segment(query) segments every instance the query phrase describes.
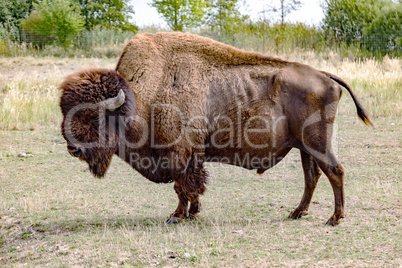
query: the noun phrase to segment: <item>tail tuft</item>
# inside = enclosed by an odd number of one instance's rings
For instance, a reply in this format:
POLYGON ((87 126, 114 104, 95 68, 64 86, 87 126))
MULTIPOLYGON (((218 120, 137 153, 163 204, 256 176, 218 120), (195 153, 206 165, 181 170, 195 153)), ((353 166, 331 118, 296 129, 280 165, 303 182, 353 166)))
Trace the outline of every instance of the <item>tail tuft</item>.
POLYGON ((370 119, 369 118, 367 113, 357 98, 354 94, 350 86, 343 80, 337 76, 327 72, 321 71, 324 74, 328 77, 336 82, 342 86, 347 89, 351 96, 356 106, 358 116, 366 125, 374 127, 374 126, 370 119))
POLYGON ((373 123, 372 123, 367 114, 365 110, 361 107, 357 107, 357 111, 358 115, 361 119, 366 125, 374 127, 373 123))

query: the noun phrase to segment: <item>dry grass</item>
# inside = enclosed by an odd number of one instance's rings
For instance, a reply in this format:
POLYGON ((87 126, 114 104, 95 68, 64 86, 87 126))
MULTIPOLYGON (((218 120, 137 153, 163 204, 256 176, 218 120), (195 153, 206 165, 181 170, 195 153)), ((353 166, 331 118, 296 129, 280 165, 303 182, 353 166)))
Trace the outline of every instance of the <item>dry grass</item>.
POLYGON ((86 59, 87 58, 67 59, 43 58, 26 57, 22 58, 0 58, 0 129, 16 130, 19 129, 33 129, 46 124, 55 125, 59 125, 61 116, 60 110, 58 106, 60 93, 58 87, 62 81, 63 77, 79 69, 93 67, 114 68, 116 60, 86 59))
MULTIPOLYGON (((60 115, 58 105, 59 95, 58 86, 65 75, 82 68, 91 67, 97 67, 114 68, 117 59, 91 59, 83 58, 69 59, 39 58, 28 57, 24 58, 0 58, 0 129, 32 129, 45 124, 59 125, 60 115)), ((311 53, 299 53, 288 55, 284 55, 284 57, 309 64, 317 68, 337 74, 349 83, 373 117, 384 116, 402 116, 402 96, 401 92, 402 84, 402 61, 398 59, 390 59, 386 57, 382 62, 371 60, 360 62, 340 61, 336 55, 328 54, 326 59, 318 59, 311 53)), ((345 94, 344 101, 351 102, 350 97, 345 94)), ((352 106, 352 110, 347 110, 351 115, 356 110, 352 106)))
POLYGON ((400 198, 402 169, 400 165, 401 155, 400 119, 389 117, 377 119, 374 131, 355 120, 354 116, 341 115, 339 122, 339 157, 346 169, 346 186, 347 216, 338 227, 333 228, 323 225, 333 210, 333 192, 326 178, 321 178, 314 197, 309 216, 296 221, 287 219, 287 214, 300 202, 303 186, 302 171, 298 154, 296 150, 276 167, 259 177, 255 172, 233 167, 207 163, 207 168, 212 176, 208 191, 202 199, 204 210, 197 221, 186 221, 179 225, 166 226, 163 221, 175 208, 177 201, 172 185, 157 185, 146 180, 120 160, 115 158, 106 178, 99 180, 92 177, 85 164, 69 156, 62 141, 58 128, 51 127, 30 131, 2 131, 0 145, 0 183, 3 187, 0 191, 0 264, 7 266, 21 266, 25 264, 29 267, 46 266, 111 266, 118 265, 140 267, 158 266, 183 267, 193 266, 210 267, 316 266, 397 267, 402 264, 399 256, 402 250, 400 241, 402 206, 400 198), (34 157, 18 158, 17 153, 31 151, 34 157))
POLYGON ((177 198, 171 185, 157 185, 146 180, 119 159, 115 158, 106 177, 101 180, 93 178, 85 164, 69 156, 58 126, 60 115, 57 107, 58 97, 57 85, 66 74, 83 67, 98 66, 113 68, 115 61, 87 59, 38 59, 34 58, 0 59, 0 127, 0 267, 81 267, 85 266, 162 267, 232 267, 303 266, 400 267, 402 263, 401 228, 402 203, 401 198, 402 150, 400 96, 401 81, 400 60, 379 63, 370 61, 358 63, 328 61, 324 63, 306 54, 301 60, 321 69, 336 73, 352 84, 356 93, 374 116, 375 129, 364 126, 358 119, 350 97, 345 94, 339 111, 337 137, 338 156, 346 170, 346 190, 347 216, 338 227, 333 228, 323 225, 333 211, 333 193, 327 179, 322 177, 317 187, 309 215, 297 221, 286 219, 287 215, 300 201, 303 190, 302 171, 298 153, 293 151, 278 165, 260 176, 254 172, 229 166, 206 164, 212 176, 207 192, 202 198, 204 210, 198 219, 167 227, 163 221, 177 206, 177 198), (33 157, 21 158, 16 155, 21 152, 33 153, 33 157), (22 103, 26 108, 20 109, 14 105, 22 103))

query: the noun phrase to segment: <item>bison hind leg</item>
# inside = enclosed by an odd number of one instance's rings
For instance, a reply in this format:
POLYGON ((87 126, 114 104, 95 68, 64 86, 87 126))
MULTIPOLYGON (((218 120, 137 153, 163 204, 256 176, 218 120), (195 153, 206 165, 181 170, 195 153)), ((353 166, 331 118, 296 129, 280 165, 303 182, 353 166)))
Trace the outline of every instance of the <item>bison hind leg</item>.
POLYGON ((339 224, 339 220, 344 217, 345 213, 344 180, 343 181, 344 173, 344 169, 337 159, 332 149, 333 148, 327 148, 325 154, 315 154, 314 156, 305 152, 301 151, 303 168, 305 175, 305 191, 301 203, 290 215, 291 218, 298 218, 307 213, 310 202, 317 182, 322 172, 327 176, 333 189, 335 200, 335 210, 333 215, 329 219, 326 224, 329 225, 334 226, 339 224))
POLYGON ((301 150, 301 156, 303 171, 304 171, 305 185, 304 193, 301 201, 298 207, 289 214, 289 218, 297 219, 303 216, 308 215, 308 211, 311 200, 318 181, 322 173, 322 172, 317 163, 311 155, 301 150))

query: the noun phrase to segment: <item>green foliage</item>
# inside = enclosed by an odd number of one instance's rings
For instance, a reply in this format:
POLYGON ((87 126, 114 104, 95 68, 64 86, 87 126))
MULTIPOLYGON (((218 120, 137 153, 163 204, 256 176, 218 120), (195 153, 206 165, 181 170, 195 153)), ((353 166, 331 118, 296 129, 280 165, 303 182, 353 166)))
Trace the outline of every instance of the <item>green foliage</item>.
MULTIPOLYGON (((187 30, 243 49, 277 54, 294 52, 299 50, 312 51, 324 54, 331 50, 343 57, 347 57, 351 59, 383 56, 400 57, 402 53, 401 24, 401 4, 392 4, 391 0, 378 0, 325 0, 326 13, 323 28, 308 26, 302 23, 292 24, 274 24, 268 19, 252 20, 238 12, 244 0, 154 0, 151 4, 164 16, 170 28, 174 30, 187 30)), ((45 0, 38 4, 28 18, 18 25, 23 28, 0 26, 0 55, 10 56, 35 54, 43 56, 48 55, 59 57, 81 55, 100 57, 117 57, 121 52, 122 44, 131 37, 136 27, 125 20, 134 12, 127 0, 45 0), (64 49, 74 42, 74 52, 64 49), (84 21, 88 30, 82 33, 84 21)), ((152 27, 144 28, 140 32, 152 32, 163 31, 167 29, 152 27)), ((5 5, 3 1, 0 5, 5 5)))
POLYGON ((64 0, 44 0, 39 3, 34 3, 34 9, 28 18, 20 23, 20 25, 23 29, 34 30, 45 36, 49 37, 55 41, 59 45, 65 48, 69 46, 72 42, 74 37, 75 37, 83 30, 84 20, 80 17, 79 8, 77 4, 73 2, 70 3, 64 0))
POLYGON ((33 0, 1 0, 0 3, 0 24, 9 28, 18 25, 31 11, 33 7, 33 0))
POLYGON ((82 15, 85 20, 85 28, 88 30, 93 30, 94 28, 107 29, 120 30, 133 32, 137 32, 138 27, 129 22, 131 18, 134 13, 133 7, 129 4, 131 0, 75 0, 80 6, 82 15))
POLYGON ((322 6, 324 10, 323 28, 339 41, 344 39, 349 46, 353 40, 362 38, 365 30, 377 16, 384 4, 385 0, 325 0, 322 6))
POLYGON ((6 55, 6 54, 8 51, 6 41, 0 38, 0 55, 6 55))
POLYGON ((159 14, 162 15, 170 29, 174 31, 182 31, 187 28, 197 27, 203 23, 206 17, 207 12, 210 6, 210 0, 154 0, 151 2, 151 6, 156 8, 159 14))
POLYGON ((367 39, 366 46, 368 50, 374 54, 387 55, 385 54, 394 55, 402 54, 402 7, 400 4, 396 4, 385 9, 379 17, 374 20, 368 28, 366 32, 367 39))
POLYGON ((244 16, 240 14, 239 7, 239 0, 213 0, 212 3, 210 12, 208 15, 209 17, 207 23, 212 29, 217 28, 220 34, 224 34, 226 35, 238 32, 241 28, 242 24, 249 16, 244 16))
POLYGON ((323 27, 329 38, 334 37, 339 44, 345 42, 347 46, 354 46, 359 45, 363 48, 367 49, 370 54, 376 56, 382 57, 386 54, 397 55, 401 55, 401 34, 402 30, 401 25, 401 5, 392 3, 390 0, 325 0, 323 6, 325 13, 325 17, 323 23, 323 27))
POLYGON ((251 36, 253 35, 259 39, 254 41, 254 47, 250 49, 264 52, 269 51, 277 54, 282 53, 287 53, 293 51, 298 48, 303 50, 320 51, 326 50, 329 46, 325 41, 325 37, 323 33, 318 27, 310 26, 300 23, 293 24, 289 23, 285 23, 284 25, 278 24, 272 24, 266 20, 261 20, 256 22, 249 21, 241 32, 251 36))

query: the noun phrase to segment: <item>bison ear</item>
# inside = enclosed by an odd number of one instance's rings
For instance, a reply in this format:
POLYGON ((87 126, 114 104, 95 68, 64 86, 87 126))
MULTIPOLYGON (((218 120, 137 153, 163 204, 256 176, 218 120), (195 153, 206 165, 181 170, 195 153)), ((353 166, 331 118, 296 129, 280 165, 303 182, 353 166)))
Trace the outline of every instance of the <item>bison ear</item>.
POLYGON ((117 96, 112 98, 107 99, 97 104, 101 107, 104 107, 105 109, 110 110, 116 109, 123 105, 125 101, 125 95, 122 89, 121 88, 117 96))

